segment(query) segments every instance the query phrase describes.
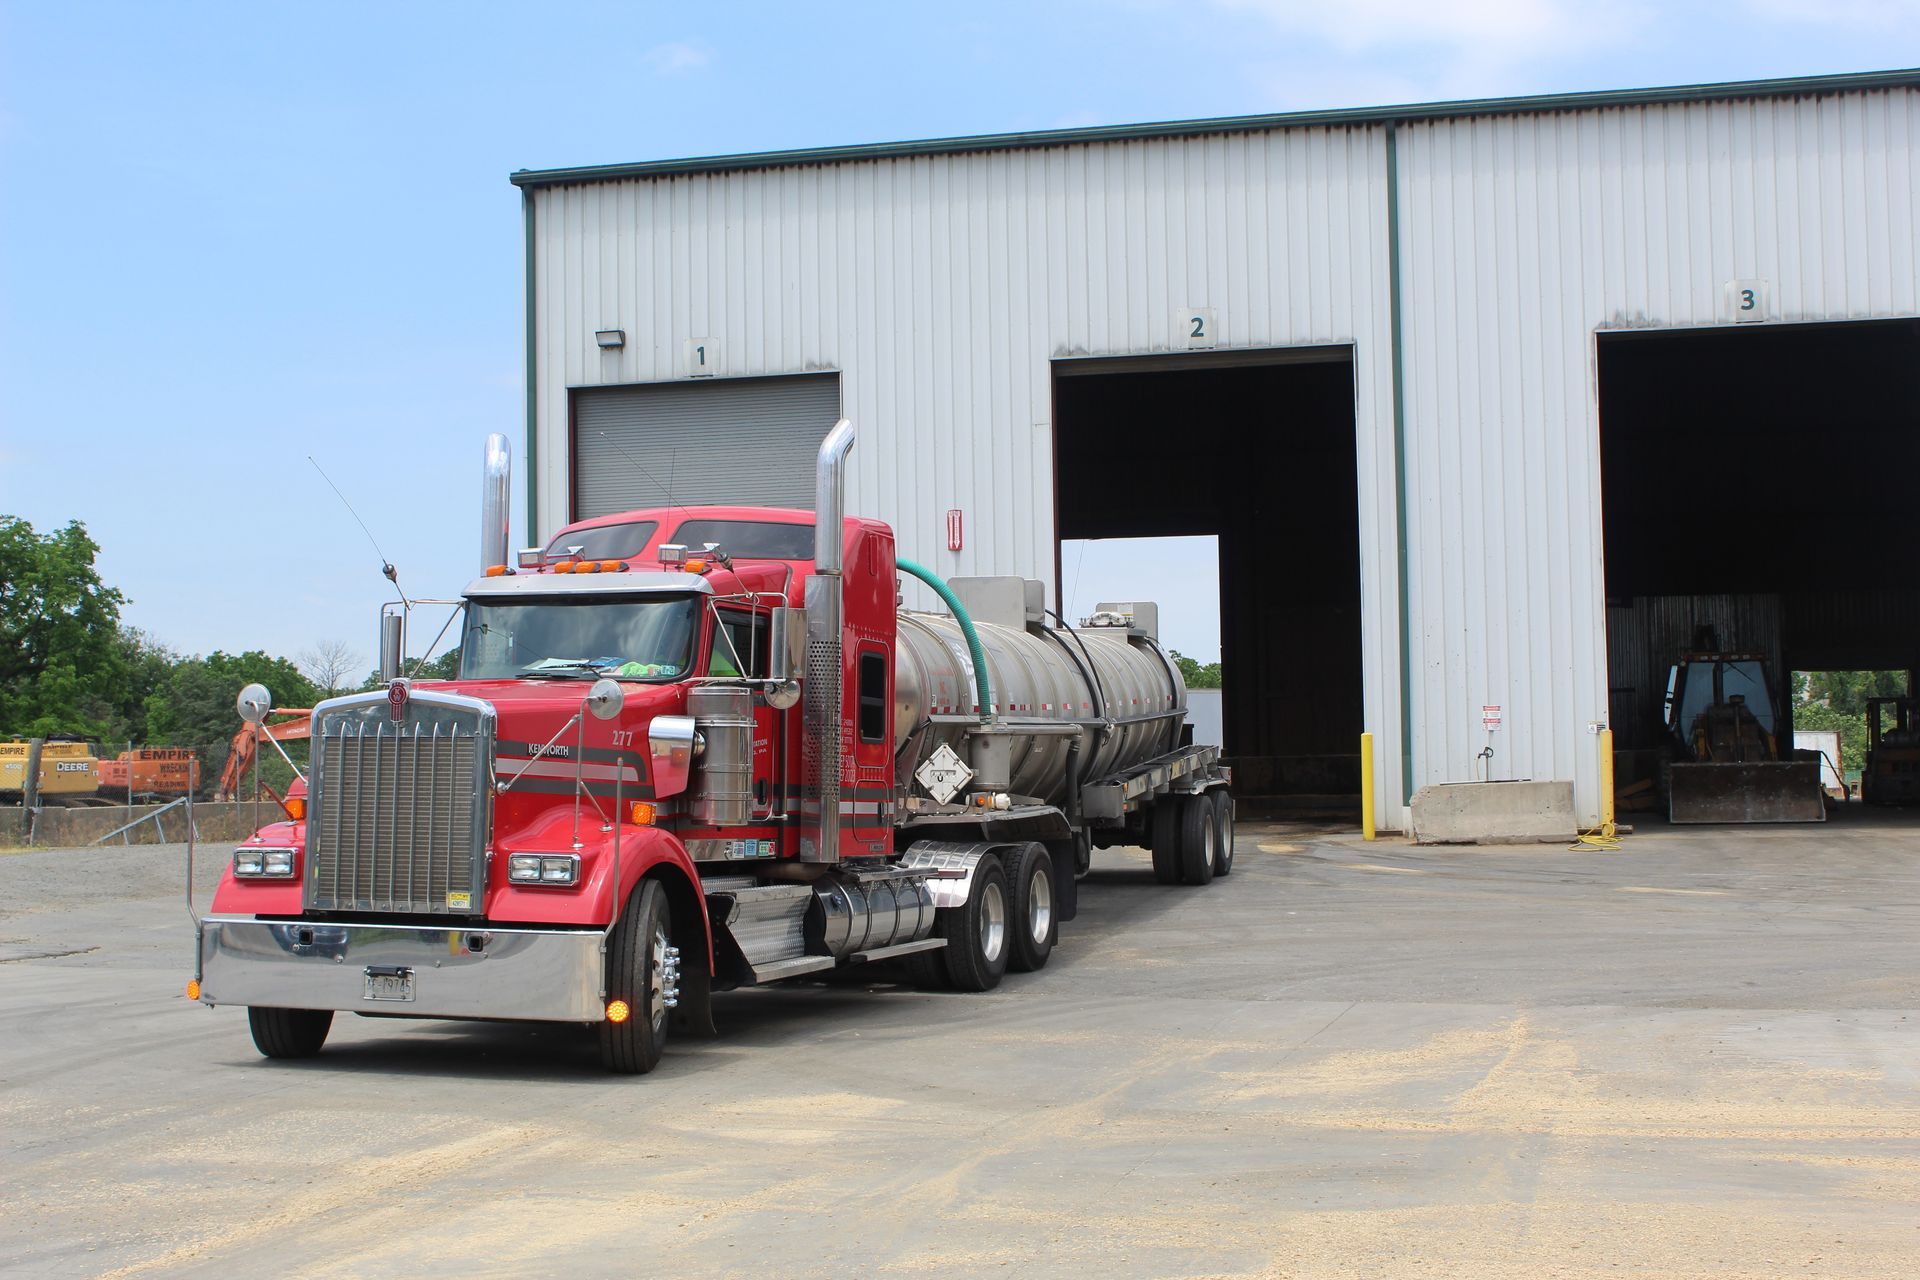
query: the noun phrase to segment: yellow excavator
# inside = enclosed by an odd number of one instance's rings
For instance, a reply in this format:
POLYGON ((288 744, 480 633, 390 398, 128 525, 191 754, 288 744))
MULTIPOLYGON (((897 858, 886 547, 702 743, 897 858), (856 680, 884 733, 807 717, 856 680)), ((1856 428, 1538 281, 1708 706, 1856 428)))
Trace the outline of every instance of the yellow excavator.
MULTIPOLYGON (((37 793, 41 806, 71 806, 97 803, 99 757, 95 743, 79 738, 52 737, 43 742, 40 753, 37 793)), ((0 741, 0 803, 19 803, 23 801, 33 745, 28 740, 16 738, 10 741, 0 741)))
POLYGON ((1667 726, 1677 750, 1669 774, 1669 818, 1673 823, 1788 823, 1825 821, 1826 805, 1817 755, 1803 759, 1780 743, 1786 725, 1762 654, 1718 651, 1716 638, 1708 631, 1703 650, 1684 653, 1669 673, 1664 707, 1667 726))

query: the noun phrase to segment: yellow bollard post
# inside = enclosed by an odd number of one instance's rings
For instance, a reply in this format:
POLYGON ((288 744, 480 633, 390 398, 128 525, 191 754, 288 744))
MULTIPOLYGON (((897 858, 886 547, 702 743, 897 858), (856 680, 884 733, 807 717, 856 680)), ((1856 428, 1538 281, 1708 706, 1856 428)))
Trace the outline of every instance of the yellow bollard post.
POLYGON ((1613 735, 1610 728, 1600 730, 1598 737, 1601 833, 1610 837, 1615 832, 1615 801, 1613 735))
POLYGON ((1372 842, 1376 837, 1374 761, 1373 756, 1373 734, 1364 731, 1361 736, 1361 791, 1363 839, 1372 842))

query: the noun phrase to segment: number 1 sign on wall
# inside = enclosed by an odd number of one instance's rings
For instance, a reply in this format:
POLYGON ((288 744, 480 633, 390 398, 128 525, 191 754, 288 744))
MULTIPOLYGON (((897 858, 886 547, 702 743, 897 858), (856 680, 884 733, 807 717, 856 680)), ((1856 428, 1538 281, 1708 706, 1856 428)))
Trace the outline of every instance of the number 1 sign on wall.
POLYGON ((688 338, 685 345, 685 358, 688 377, 712 377, 717 373, 719 364, 719 344, 715 338, 688 338))

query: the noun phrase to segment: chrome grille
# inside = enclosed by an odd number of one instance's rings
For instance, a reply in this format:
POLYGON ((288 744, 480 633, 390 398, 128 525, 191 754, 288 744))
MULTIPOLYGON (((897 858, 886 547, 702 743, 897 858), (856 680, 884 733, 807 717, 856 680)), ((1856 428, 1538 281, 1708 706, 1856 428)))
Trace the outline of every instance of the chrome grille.
POLYGON ((401 722, 390 719, 384 694, 352 699, 356 706, 319 709, 309 812, 305 903, 313 909, 408 914, 466 915, 480 912, 485 879, 486 805, 490 797, 491 717, 466 708, 413 700, 401 722))

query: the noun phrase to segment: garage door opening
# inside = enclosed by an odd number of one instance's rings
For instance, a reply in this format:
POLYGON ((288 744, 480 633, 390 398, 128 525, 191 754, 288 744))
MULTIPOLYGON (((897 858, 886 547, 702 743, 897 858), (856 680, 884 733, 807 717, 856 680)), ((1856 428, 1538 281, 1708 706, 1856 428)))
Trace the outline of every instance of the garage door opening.
MULTIPOLYGON (((1055 362, 1054 369, 1056 528, 1061 540, 1217 537, 1223 737, 1240 796, 1269 811, 1350 809, 1359 791, 1358 741, 1362 726, 1359 534, 1353 381, 1350 347, 1225 355, 1055 362)), ((1070 566, 1063 556, 1056 579, 1064 591, 1070 566)))
POLYGON ((1705 648, 1755 655, 1767 669, 1783 748, 1795 738, 1794 672, 1911 671, 1920 665, 1920 558, 1909 554, 1913 524, 1906 484, 1920 472, 1920 321, 1891 321, 1606 334, 1597 340, 1611 723, 1615 730, 1617 790, 1657 817, 1661 760, 1679 749, 1665 710, 1668 669, 1683 653, 1705 648))

